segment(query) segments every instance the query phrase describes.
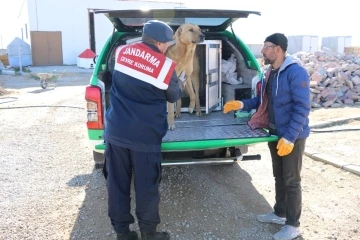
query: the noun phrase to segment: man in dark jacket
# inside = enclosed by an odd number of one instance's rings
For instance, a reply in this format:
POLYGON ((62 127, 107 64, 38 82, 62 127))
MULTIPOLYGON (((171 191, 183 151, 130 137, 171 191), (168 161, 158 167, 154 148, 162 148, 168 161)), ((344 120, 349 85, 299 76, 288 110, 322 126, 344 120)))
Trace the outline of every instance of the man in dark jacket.
POLYGON ((256 113, 252 116, 248 123, 252 129, 261 128, 268 128, 270 133, 279 137, 279 142, 268 142, 272 159, 273 173, 275 180, 275 184, 276 202, 274 206, 274 211, 257 217, 258 221, 275 223, 285 225, 281 230, 273 236, 273 239, 280 240, 289 240, 294 239, 300 235, 299 222, 302 206, 301 178, 300 175, 302 164, 302 158, 305 147, 305 142, 310 132, 308 116, 310 112, 310 98, 309 77, 305 69, 301 66, 290 56, 286 55, 287 45, 287 39, 284 34, 276 33, 266 38, 263 45, 262 52, 265 64, 270 66, 264 72, 259 96, 241 101, 231 100, 224 105, 224 113, 234 110, 242 109, 249 112, 253 109, 257 109, 256 113))
POLYGON ((160 223, 159 210, 159 203, 160 197, 158 188, 161 178, 161 142, 168 129, 166 102, 176 102, 181 96, 182 86, 175 73, 175 63, 164 55, 173 38, 173 30, 164 22, 153 20, 146 23, 143 29, 142 42, 119 46, 116 51, 110 99, 111 104, 106 113, 106 122, 104 134, 104 139, 106 143, 105 158, 105 169, 107 173, 108 205, 108 213, 112 225, 116 231, 118 240, 138 240, 137 232, 129 230, 129 225, 135 222, 130 212, 130 195, 132 172, 134 170, 134 183, 136 199, 136 215, 138 219, 142 239, 149 240, 163 240, 171 238, 167 232, 157 232, 156 227, 160 223))

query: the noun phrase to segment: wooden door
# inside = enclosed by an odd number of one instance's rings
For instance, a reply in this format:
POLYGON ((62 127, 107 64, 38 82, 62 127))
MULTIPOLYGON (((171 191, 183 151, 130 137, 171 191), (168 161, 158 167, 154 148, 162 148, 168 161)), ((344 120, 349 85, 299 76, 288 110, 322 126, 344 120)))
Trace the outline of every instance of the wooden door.
POLYGON ((31 44, 32 54, 33 66, 46 66, 63 65, 62 44, 62 37, 61 32, 57 31, 58 32, 38 31, 30 31, 31 39, 31 44))

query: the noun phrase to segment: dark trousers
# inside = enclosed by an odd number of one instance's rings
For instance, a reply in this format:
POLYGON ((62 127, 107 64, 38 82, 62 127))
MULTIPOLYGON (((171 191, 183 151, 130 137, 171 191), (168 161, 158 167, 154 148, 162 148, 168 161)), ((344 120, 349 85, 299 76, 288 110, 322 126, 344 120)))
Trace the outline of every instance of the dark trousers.
POLYGON ((276 147, 278 142, 269 142, 268 144, 272 159, 273 171, 273 175, 275 179, 275 198, 276 202, 274 206, 274 212, 277 216, 286 217, 286 224, 291 225, 296 227, 300 226, 300 218, 302 207, 302 200, 301 177, 300 175, 302 166, 302 159, 305 147, 306 138, 304 139, 299 139, 295 141, 293 151, 288 155, 282 157, 278 155, 276 147))
POLYGON ((130 192, 131 188, 132 174, 134 170, 134 181, 136 204, 136 214, 139 224, 140 232, 155 232, 157 226, 160 222, 159 211, 159 204, 160 196, 158 188, 161 178, 161 153, 148 153, 135 151, 108 143, 107 142, 105 153, 105 165, 108 195, 108 216, 110 217, 111 223, 115 231, 119 234, 129 232, 129 225, 134 223, 134 218, 130 212, 131 208, 130 204, 131 200, 130 192))

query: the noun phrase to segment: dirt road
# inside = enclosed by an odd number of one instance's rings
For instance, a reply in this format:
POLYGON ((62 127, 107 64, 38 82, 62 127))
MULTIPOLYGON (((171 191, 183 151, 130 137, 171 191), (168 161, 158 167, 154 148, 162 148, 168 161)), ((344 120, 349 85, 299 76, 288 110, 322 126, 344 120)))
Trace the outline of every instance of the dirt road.
MULTIPOLYGON (((0 77, 0 83, 14 94, 0 97, 0 115, 1 133, 0 157, 2 164, 0 171, 0 239, 103 239, 108 240, 116 238, 107 216, 107 198, 104 178, 99 170, 93 170, 92 149, 86 137, 84 91, 89 79, 89 74, 83 73, 63 78, 56 90, 42 90, 36 80, 19 77, 0 77)), ((280 229, 278 225, 258 223, 255 218, 257 214, 270 211, 274 201, 274 184, 271 167, 271 161, 266 144, 259 144, 250 148, 250 154, 262 154, 262 160, 245 162, 224 166, 189 166, 164 168, 161 189, 162 197, 160 211, 162 222, 159 229, 170 231, 173 239, 194 240, 228 240, 247 239, 252 240, 271 239, 272 235, 280 229)), ((301 220, 303 235, 300 239, 360 239, 360 177, 340 169, 311 160, 305 156, 303 166, 303 212, 301 220)), ((360 108, 319 109, 311 113, 312 120, 317 121, 337 117, 343 117, 346 112, 360 115, 360 108)), ((335 145, 330 135, 325 138, 308 141, 312 148, 335 145)), ((358 153, 355 149, 353 157, 358 159, 358 153)), ((349 156, 340 154, 339 158, 349 156)), ((138 231, 137 224, 132 227, 138 231)))

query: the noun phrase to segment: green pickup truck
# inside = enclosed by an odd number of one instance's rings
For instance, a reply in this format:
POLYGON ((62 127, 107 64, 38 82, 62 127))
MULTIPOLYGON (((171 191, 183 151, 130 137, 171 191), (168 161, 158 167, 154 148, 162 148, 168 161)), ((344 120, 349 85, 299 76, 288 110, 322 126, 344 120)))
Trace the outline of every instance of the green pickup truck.
POLYGON ((196 52, 200 60, 200 101, 202 116, 196 116, 194 113, 190 114, 188 110, 189 97, 184 93, 182 97, 181 117, 175 120, 176 129, 168 131, 163 140, 162 146, 163 166, 189 165, 196 164, 229 164, 243 160, 258 160, 262 158, 259 154, 245 155, 248 151, 248 145, 264 142, 276 141, 277 137, 269 134, 265 129, 251 130, 247 123, 251 113, 239 112, 225 114, 222 112, 224 103, 229 100, 249 98, 256 95, 262 74, 261 69, 254 55, 247 46, 234 32, 232 25, 236 20, 247 17, 251 14, 260 15, 260 12, 235 10, 191 9, 183 8, 179 9, 125 10, 99 10, 94 13, 103 14, 110 20, 114 27, 113 34, 109 37, 97 59, 93 74, 86 89, 85 97, 87 104, 87 126, 89 139, 94 141, 93 153, 96 168, 103 166, 105 145, 102 137, 103 131, 106 126, 105 115, 106 110, 109 106, 109 97, 111 85, 111 75, 114 68, 115 58, 115 51, 118 46, 136 42, 141 40, 143 24, 149 20, 156 19, 168 23, 175 31, 182 23, 192 23, 198 25, 205 36, 205 41, 197 45, 196 52), (232 59, 232 63, 235 64, 235 76, 242 81, 242 84, 230 84, 225 80, 226 76, 222 71, 223 63, 229 63, 228 59, 232 59))

